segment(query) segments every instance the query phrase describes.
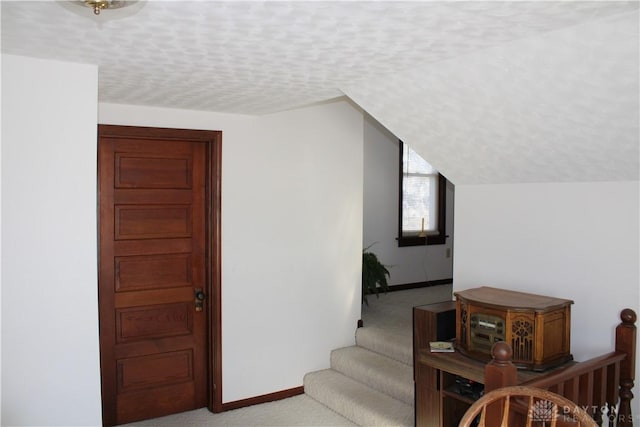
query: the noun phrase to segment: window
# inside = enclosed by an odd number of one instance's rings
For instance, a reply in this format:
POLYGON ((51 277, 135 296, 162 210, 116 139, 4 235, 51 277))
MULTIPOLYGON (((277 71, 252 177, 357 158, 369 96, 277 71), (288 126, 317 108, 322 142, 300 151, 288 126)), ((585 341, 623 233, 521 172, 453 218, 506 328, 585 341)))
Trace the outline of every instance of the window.
POLYGON ((399 223, 398 246, 409 246, 439 244, 445 244, 445 201, 446 179, 426 161, 406 144, 400 141, 400 163, 399 168, 400 174, 399 185, 399 223))

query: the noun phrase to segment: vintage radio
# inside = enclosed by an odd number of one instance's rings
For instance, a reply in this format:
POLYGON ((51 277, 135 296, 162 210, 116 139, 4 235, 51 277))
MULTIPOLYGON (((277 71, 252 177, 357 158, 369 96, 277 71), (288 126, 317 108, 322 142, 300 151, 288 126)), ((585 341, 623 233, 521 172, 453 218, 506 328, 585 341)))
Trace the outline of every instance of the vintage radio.
POLYGON ((565 363, 573 358, 570 352, 570 308, 574 301, 483 286, 453 293, 456 297, 456 346, 462 353, 474 358, 486 361, 490 360, 491 348, 496 341, 503 341, 509 343, 513 351, 512 361, 519 368, 540 371, 565 363))

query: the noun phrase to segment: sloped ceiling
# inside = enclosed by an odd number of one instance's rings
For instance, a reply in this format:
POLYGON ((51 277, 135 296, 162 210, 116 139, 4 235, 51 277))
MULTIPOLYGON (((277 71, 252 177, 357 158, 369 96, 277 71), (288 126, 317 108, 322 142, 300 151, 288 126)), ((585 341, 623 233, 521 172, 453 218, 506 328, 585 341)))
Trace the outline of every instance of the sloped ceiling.
POLYGON ((638 180, 640 167, 639 52, 638 13, 619 15, 491 48, 484 51, 378 78, 353 82, 343 90, 401 139, 411 145, 437 169, 456 184, 610 181, 638 180))
POLYGON ((329 100, 347 94, 394 133, 410 143, 454 183, 475 183, 638 179, 638 2, 510 1, 386 1, 290 2, 146 1, 96 16, 73 1, 5 1, 1 3, 3 53, 95 64, 99 67, 99 101, 244 114, 266 114, 329 100))

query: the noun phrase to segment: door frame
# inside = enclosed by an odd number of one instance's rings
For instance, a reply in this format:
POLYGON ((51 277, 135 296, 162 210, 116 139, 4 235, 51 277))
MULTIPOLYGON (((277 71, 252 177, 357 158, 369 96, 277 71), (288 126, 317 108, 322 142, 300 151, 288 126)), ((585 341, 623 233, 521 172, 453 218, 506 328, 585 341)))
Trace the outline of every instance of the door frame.
MULTIPOLYGON (((205 286, 207 314, 206 346, 207 356, 207 408, 213 412, 222 412, 222 370, 221 303, 221 236, 221 205, 222 131, 179 129, 98 124, 98 138, 104 137, 125 139, 132 136, 138 139, 147 139, 161 138, 167 140, 193 141, 206 144, 205 200, 205 256, 206 282, 205 286), (170 135, 175 132, 175 137, 170 135)), ((100 230, 100 194, 97 193, 98 217, 98 230, 100 230)), ((110 424, 106 418, 103 412, 103 423, 110 424)), ((100 251, 100 242, 98 242, 98 251, 100 251)), ((101 173, 98 169, 98 180, 101 173)))
POLYGON ((205 203, 206 207, 207 247, 206 261, 207 265, 207 288, 209 297, 206 301, 208 305, 208 321, 207 344, 209 357, 208 394, 208 409, 213 412, 222 412, 222 340, 221 273, 222 267, 221 258, 222 246, 221 242, 222 234, 222 211, 221 200, 222 184, 222 131, 215 131, 211 139, 207 141, 207 166, 206 199, 205 203))

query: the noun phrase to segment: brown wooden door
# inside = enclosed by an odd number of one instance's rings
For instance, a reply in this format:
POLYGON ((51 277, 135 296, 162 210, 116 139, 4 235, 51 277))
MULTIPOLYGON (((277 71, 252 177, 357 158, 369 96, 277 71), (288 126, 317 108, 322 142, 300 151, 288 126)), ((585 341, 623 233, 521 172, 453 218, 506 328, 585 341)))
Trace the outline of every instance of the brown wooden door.
POLYGON ((211 216, 207 180, 212 176, 208 159, 211 147, 202 141, 203 133, 210 138, 215 132, 109 126, 99 127, 99 298, 103 417, 104 425, 121 424, 207 406, 210 401, 209 383, 215 380, 210 361, 220 350, 210 348, 211 329, 208 322, 219 317, 209 313, 212 305, 206 300, 199 306, 196 296, 199 291, 211 299, 212 264, 210 220, 211 216))

